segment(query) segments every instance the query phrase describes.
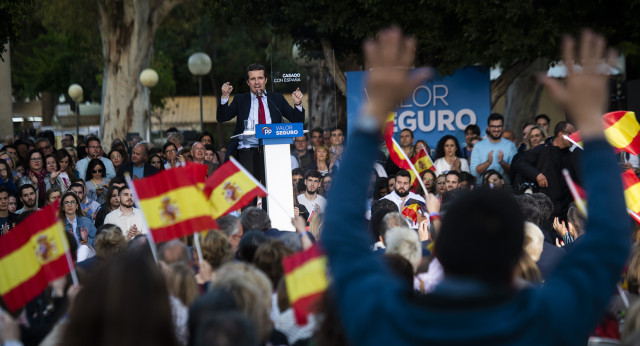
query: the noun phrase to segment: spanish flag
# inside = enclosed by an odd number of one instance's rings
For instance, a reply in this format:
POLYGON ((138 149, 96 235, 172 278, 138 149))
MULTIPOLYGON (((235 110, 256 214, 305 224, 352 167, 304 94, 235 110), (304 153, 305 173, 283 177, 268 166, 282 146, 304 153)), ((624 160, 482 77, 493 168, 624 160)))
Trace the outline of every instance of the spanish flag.
POLYGON ((603 122, 605 135, 610 144, 614 147, 627 152, 633 155, 640 155, 640 125, 638 122, 634 112, 626 111, 617 111, 615 112, 606 113, 603 117, 603 122))
POLYGON ((415 223, 417 223, 417 219, 418 211, 420 208, 418 204, 410 204, 412 205, 405 206, 403 210, 402 211, 402 215, 409 218, 415 223))
POLYGON ((410 170, 411 168, 410 163, 406 160, 401 148, 393 138, 394 128, 394 113, 390 113, 385 124, 384 137, 389 153, 390 157, 394 163, 396 165, 400 168, 406 170, 410 170))
POLYGON ((40 210, 29 216, 15 228, 0 238, 0 293, 7 306, 11 311, 15 311, 37 296, 46 288, 50 281, 67 274, 70 270, 70 256, 67 257, 69 247, 63 226, 60 222, 57 215, 58 203, 54 203, 40 210))
POLYGON ((254 198, 259 196, 263 197, 267 197, 267 192, 263 185, 261 184, 231 156, 230 160, 221 166, 206 180, 204 188, 204 196, 208 198, 213 210, 213 217, 216 219, 242 207, 248 204, 254 198))
MULTIPOLYGON (((427 153, 425 148, 416 153, 411 160, 415 168, 419 175, 420 175, 427 170, 431 170, 435 172, 435 168, 431 159, 427 153)), ((418 183, 415 176, 413 170, 410 170, 411 177, 412 187, 417 187, 418 183)))
POLYGON ((313 305, 323 292, 327 289, 328 281, 326 274, 326 266, 327 262, 326 258, 317 244, 304 251, 294 254, 283 259, 283 267, 285 275, 285 282, 290 303, 293 308, 297 323, 304 326, 307 322, 307 315, 311 312, 313 305))
MULTIPOLYGON (((604 114, 602 118, 605 136, 610 145, 618 151, 625 151, 633 155, 640 155, 640 126, 634 112, 626 111, 617 111, 604 114)), ((565 138, 582 148, 582 140, 580 132, 578 130, 565 138)))
POLYGON ((141 208, 144 214, 153 237, 156 242, 162 242, 206 230, 218 228, 217 224, 212 217, 212 209, 201 190, 197 185, 202 174, 206 176, 207 166, 200 164, 190 163, 183 167, 178 167, 166 170, 149 177, 132 181, 141 208))
POLYGON ((628 169, 622 173, 622 180, 624 188, 624 194, 627 207, 629 210, 637 214, 640 214, 640 180, 632 169, 628 169))

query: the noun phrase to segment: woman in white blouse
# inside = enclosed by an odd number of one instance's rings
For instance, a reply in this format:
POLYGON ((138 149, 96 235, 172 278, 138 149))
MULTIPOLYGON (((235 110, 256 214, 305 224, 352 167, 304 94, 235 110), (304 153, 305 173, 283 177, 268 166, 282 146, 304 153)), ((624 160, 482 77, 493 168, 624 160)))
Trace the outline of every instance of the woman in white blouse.
POLYGON ((451 135, 444 135, 437 144, 436 153, 437 158, 434 163, 437 175, 445 174, 449 171, 454 170, 461 173, 462 171, 469 172, 469 165, 467 160, 461 157, 461 150, 457 139, 451 135))

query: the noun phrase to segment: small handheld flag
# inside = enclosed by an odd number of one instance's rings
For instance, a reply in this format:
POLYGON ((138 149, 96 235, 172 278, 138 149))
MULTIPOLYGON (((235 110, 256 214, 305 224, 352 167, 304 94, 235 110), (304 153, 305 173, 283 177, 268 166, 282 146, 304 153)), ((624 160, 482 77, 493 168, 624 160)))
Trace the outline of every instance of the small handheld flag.
POLYGON ((54 203, 32 214, 16 227, 0 239, 0 293, 7 306, 11 311, 15 311, 40 294, 47 286, 49 282, 70 272, 72 266, 68 243, 63 226, 59 220, 57 212, 58 203, 54 203))
POLYGON ((283 259, 283 267, 285 275, 285 281, 289 300, 293 308, 297 323, 304 326, 307 322, 307 316, 311 311, 312 307, 315 302, 327 288, 328 284, 326 273, 326 258, 316 243, 310 248, 304 251, 294 254, 283 259))

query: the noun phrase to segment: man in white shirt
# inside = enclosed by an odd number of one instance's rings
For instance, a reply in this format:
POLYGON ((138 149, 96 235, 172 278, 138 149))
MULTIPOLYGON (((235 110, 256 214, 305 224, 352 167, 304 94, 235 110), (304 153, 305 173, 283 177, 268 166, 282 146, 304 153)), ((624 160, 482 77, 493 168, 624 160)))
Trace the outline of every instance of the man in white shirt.
MULTIPOLYGON (((403 209, 408 206, 417 203, 422 205, 420 206, 425 206, 426 202, 423 197, 410 191, 411 189, 411 176, 407 170, 400 170, 395 177, 395 190, 381 199, 387 199, 395 203, 398 207, 399 212, 402 213, 403 209)), ((418 223, 413 222, 410 218, 406 218, 410 228, 418 228, 418 223)), ((422 211, 419 208, 418 212, 424 216, 422 211)))
POLYGON ((327 202, 325 198, 317 193, 322 179, 322 175, 316 170, 310 170, 306 173, 305 180, 305 192, 297 197, 298 202, 306 207, 310 215, 315 212, 315 213, 324 211, 326 207, 327 202))
POLYGON ((105 217, 104 224, 113 224, 119 227, 127 238, 129 240, 139 234, 145 234, 149 232, 143 219, 144 217, 142 211, 134 206, 133 196, 129 187, 125 186, 119 191, 120 203, 120 207, 117 209, 111 212, 105 217))

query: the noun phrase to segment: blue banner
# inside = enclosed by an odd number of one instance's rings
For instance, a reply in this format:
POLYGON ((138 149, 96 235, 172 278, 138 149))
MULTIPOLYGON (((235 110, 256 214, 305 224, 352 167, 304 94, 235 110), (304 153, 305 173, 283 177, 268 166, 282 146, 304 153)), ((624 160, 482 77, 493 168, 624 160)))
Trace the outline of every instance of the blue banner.
POLYGON ((255 129, 256 133, 256 138, 262 139, 281 138, 285 138, 300 137, 304 135, 302 123, 281 123, 277 124, 260 124, 256 125, 255 129))
MULTIPOLYGON (((406 128, 414 131, 414 142, 421 139, 426 141, 431 149, 435 151, 438 140, 444 135, 451 134, 459 140, 461 147, 464 147, 464 128, 471 124, 478 124, 483 134, 490 114, 490 79, 488 67, 474 66, 460 69, 450 76, 443 77, 434 72, 434 77, 424 84, 417 87, 413 92, 410 98, 402 102, 396 112, 394 127, 395 137, 399 142, 399 131, 406 128)), ((365 89, 366 77, 366 71, 346 72, 347 80, 347 115, 348 133, 352 133, 352 129, 361 107, 368 97, 365 89)))

